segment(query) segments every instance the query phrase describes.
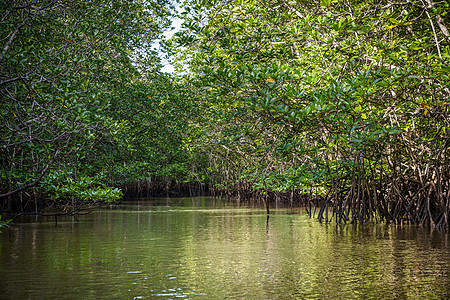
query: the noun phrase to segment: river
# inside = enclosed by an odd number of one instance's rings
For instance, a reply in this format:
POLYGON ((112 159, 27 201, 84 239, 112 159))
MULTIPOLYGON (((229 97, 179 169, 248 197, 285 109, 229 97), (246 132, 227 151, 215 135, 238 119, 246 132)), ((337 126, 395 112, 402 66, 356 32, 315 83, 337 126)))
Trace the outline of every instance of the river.
POLYGON ((348 225, 321 224, 301 210, 273 209, 268 219, 264 208, 242 206, 211 197, 140 200, 130 201, 115 209, 104 209, 79 217, 79 223, 72 217, 60 218, 56 227, 53 219, 40 218, 14 225, 0 234, 0 299, 450 299, 450 234, 423 228, 379 224, 365 227, 348 225))

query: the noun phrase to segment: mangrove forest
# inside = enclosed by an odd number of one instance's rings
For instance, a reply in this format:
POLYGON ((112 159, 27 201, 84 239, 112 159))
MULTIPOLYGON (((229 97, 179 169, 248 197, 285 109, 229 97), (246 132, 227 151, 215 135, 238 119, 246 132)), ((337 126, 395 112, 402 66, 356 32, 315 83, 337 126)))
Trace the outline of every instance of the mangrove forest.
POLYGON ((210 196, 262 204, 268 209, 278 204, 305 208, 308 214, 321 222, 337 224, 365 224, 388 223, 420 226, 449 230, 450 220, 450 2, 434 0, 266 0, 3 0, 0 6, 0 227, 23 215, 74 216, 104 204, 111 205, 129 197, 210 196), (164 71, 167 64, 173 65, 173 71, 164 71), (177 31, 172 37, 165 34, 170 30, 177 31))

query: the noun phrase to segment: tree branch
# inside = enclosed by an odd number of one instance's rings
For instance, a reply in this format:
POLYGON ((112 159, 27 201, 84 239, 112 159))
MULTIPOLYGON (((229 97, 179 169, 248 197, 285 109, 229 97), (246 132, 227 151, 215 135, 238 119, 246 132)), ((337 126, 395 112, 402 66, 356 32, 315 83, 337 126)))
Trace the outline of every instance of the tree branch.
POLYGON ((290 5, 283 0, 280 0, 281 4, 289 10, 300 18, 304 18, 304 17, 300 12, 290 5))
MULTIPOLYGON (((445 25, 443 19, 440 14, 437 14, 436 16, 436 20, 439 27, 446 38, 450 41, 450 34, 449 30, 445 25)), ((434 8, 435 6, 435 2, 434 4, 433 0, 427 0, 428 3, 430 8, 434 8)), ((427 12, 428 18, 429 16, 427 12)), ((431 20, 430 21, 431 23, 431 20)), ((434 28, 433 29, 434 31, 434 28)))
POLYGON ((429 11, 425 11, 426 15, 427 15, 431 25, 433 32, 436 45, 438 53, 438 55, 441 61, 442 61, 442 57, 439 45, 439 43, 436 33, 434 25, 428 12, 429 11))
POLYGON ((25 25, 28 18, 26 20, 17 27, 11 35, 11 36, 5 46, 2 52, 2 56, 0 58, 3 58, 6 53, 8 49, 11 45, 14 38, 22 27, 25 25))
POLYGON ((28 78, 25 76, 19 76, 19 77, 8 79, 0 82, 0 86, 16 81, 28 78))
POLYGON ((51 164, 54 159, 57 155, 59 151, 58 149, 48 163, 40 173, 41 173, 37 180, 36 180, 17 189, 4 194, 0 194, 0 199, 16 194, 31 187, 35 186, 40 183, 41 183, 41 180, 45 174, 48 168, 51 164))

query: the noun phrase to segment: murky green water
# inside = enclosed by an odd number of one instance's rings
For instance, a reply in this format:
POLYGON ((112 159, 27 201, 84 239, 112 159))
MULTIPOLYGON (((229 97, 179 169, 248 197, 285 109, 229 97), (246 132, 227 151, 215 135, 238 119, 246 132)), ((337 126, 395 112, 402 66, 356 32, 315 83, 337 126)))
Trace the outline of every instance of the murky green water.
POLYGON ((417 228, 401 228, 383 225, 363 228, 320 224, 299 212, 292 214, 289 209, 273 211, 268 221, 264 209, 231 206, 220 200, 208 198, 186 198, 134 202, 114 210, 105 210, 80 217, 79 223, 71 219, 59 219, 57 229, 53 221, 40 219, 36 222, 18 224, 0 234, 0 299, 277 299, 450 299, 450 235, 417 228))

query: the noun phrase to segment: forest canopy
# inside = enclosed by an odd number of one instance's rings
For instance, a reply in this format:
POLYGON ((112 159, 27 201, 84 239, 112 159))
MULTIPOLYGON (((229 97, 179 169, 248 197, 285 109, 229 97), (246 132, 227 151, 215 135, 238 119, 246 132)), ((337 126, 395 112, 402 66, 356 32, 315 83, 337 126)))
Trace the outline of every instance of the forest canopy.
POLYGON ((175 59, 177 74, 162 74, 159 54, 150 46, 169 27, 176 10, 172 1, 7 1, 1 5, 1 147, 2 171, 0 203, 2 211, 28 211, 55 203, 65 206, 74 199, 87 202, 118 199, 131 188, 167 187, 195 183, 200 190, 246 199, 293 202, 319 206, 319 220, 330 221, 329 210, 337 222, 363 223, 381 221, 448 227, 450 204, 449 117, 450 73, 450 6, 447 1, 361 1, 341 0, 301 1, 274 0, 264 1, 217 1, 187 0, 178 4, 178 15, 183 21, 183 28, 164 44, 166 53, 175 59))

